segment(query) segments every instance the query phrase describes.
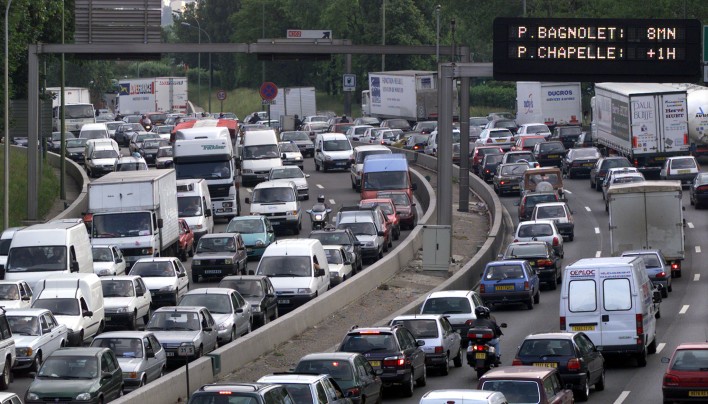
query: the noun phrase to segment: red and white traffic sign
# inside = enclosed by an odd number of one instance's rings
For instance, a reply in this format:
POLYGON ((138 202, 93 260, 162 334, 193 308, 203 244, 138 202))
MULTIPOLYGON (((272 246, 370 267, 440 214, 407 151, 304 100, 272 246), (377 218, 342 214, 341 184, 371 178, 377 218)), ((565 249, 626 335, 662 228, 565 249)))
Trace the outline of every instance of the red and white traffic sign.
POLYGON ((260 95, 263 100, 267 100, 269 101, 275 99, 278 93, 278 87, 274 83, 270 82, 264 82, 261 86, 259 91, 260 95))
POLYGON ((221 89, 222 90, 218 90, 216 95, 218 100, 222 101, 226 99, 227 98, 227 94, 225 90, 221 89))

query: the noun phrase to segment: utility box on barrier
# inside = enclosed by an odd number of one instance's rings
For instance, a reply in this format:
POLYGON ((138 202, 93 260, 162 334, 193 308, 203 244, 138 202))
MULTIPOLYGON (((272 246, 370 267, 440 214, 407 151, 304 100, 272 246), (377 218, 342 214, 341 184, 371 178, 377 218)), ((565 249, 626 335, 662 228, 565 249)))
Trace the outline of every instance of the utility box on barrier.
POLYGON ((451 259, 451 237, 452 231, 451 226, 445 225, 423 225, 423 270, 428 271, 443 271, 447 272, 449 268, 451 259))
POLYGON ((221 373, 221 355, 212 353, 204 355, 211 358, 212 368, 213 375, 216 376, 220 373, 221 373))

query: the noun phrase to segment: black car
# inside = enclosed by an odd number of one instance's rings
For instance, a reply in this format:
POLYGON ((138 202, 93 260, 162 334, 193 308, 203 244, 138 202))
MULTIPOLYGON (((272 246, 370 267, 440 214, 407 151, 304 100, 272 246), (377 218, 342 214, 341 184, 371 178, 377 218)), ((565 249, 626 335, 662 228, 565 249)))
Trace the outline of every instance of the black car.
POLYGON ((363 268, 363 261, 361 249, 361 244, 350 229, 345 229, 326 228, 323 230, 315 230, 310 233, 309 238, 319 240, 322 245, 342 245, 346 250, 350 260, 353 264, 355 273, 361 271, 363 268))
POLYGON ((66 156, 68 157, 78 164, 84 165, 85 161, 84 157, 85 151, 85 147, 88 139, 83 138, 81 139, 77 138, 73 138, 66 141, 66 156))
POLYGON ((114 136, 114 140, 121 146, 126 147, 129 145, 131 137, 135 133, 144 131, 144 129, 140 123, 126 123, 119 126, 116 130, 114 136))
POLYGON ((510 163, 508 164, 500 164, 497 168, 492 180, 494 191, 501 196, 508 192, 519 193, 523 187, 523 180, 524 174, 529 167, 527 163, 510 163))
POLYGON ((380 127, 390 129, 400 129, 404 132, 408 132, 412 130, 409 122, 404 119, 395 118, 393 119, 386 119, 381 122, 380 127))
POLYGON ((280 134, 281 142, 288 142, 295 143, 301 152, 302 156, 307 156, 314 157, 314 143, 310 138, 307 132, 303 131, 285 131, 280 134))
POLYGON ((501 163, 503 156, 502 154, 486 154, 483 158, 478 170, 479 176, 486 182, 491 182, 495 174, 498 167, 501 163))
POLYGON ((518 218, 520 222, 530 220, 535 205, 539 203, 550 202, 557 202, 561 201, 560 198, 556 192, 541 193, 531 192, 523 193, 519 202, 515 203, 518 208, 518 218))
POLYGON ((415 133, 408 136, 405 144, 403 147, 404 149, 411 150, 418 152, 424 152, 424 149, 430 137, 430 134, 419 133, 415 133))
POLYGON ((604 157, 599 159, 595 164, 590 171, 590 186, 598 191, 602 191, 602 184, 609 169, 611 168, 632 167, 632 165, 626 157, 620 156, 613 156, 611 157, 604 157))
POLYGON ((590 386, 594 386, 596 391, 602 391, 605 387, 605 376, 604 357, 587 335, 582 332, 556 332, 534 334, 527 336, 519 348, 513 362, 514 366, 534 365, 558 369, 562 385, 571 385, 574 392, 574 397, 583 401, 587 400, 590 390, 590 386))
POLYGON ((191 395, 189 404, 235 403, 263 404, 286 403, 294 403, 295 401, 284 386, 276 384, 252 383, 216 383, 204 385, 191 395))
POLYGON ((592 168, 601 157, 601 155, 598 149, 594 147, 587 147, 583 148, 574 148, 569 150, 561 162, 561 170, 563 174, 570 178, 580 175, 589 175, 592 168))
POLYGON ((578 138, 576 142, 574 143, 573 147, 579 148, 586 147, 592 147, 595 145, 594 144, 591 132, 583 132, 578 138))
POLYGON ((552 247, 546 241, 530 241, 526 242, 514 242, 509 244, 504 253, 498 257, 503 260, 513 260, 522 259, 526 260, 537 273, 541 283, 546 283, 552 290, 556 289, 562 278, 561 258, 557 255, 552 247))
POLYGON ((550 141, 548 142, 541 142, 534 145, 533 152, 537 162, 543 167, 552 166, 560 167, 562 160, 566 153, 566 149, 561 141, 550 141))
MULTIPOLYGON (((61 132, 52 132, 51 137, 47 139, 47 150, 59 154, 61 151, 61 132)), ((65 141, 67 141, 76 138, 72 132, 65 132, 65 141)))
POLYGON ((364 354, 374 370, 381 370, 380 376, 385 388, 399 385, 404 396, 409 397, 413 396, 414 384, 425 386, 427 382, 427 375, 425 363, 425 354, 421 348, 423 341, 417 341, 408 329, 399 325, 387 327, 354 328, 349 331, 337 349, 338 352, 354 352, 364 354))
POLYGON ((690 200, 691 205, 695 205, 695 208, 698 209, 704 204, 708 203, 708 173, 698 173, 695 177, 689 188, 690 200))
POLYGON ((148 165, 155 165, 158 151, 160 147, 165 146, 169 146, 169 141, 157 138, 154 139, 145 140, 138 151, 145 160, 148 165))
POLYGON ((279 315, 277 305, 277 299, 275 291, 269 277, 261 275, 233 275, 224 277, 219 283, 217 287, 226 288, 232 288, 239 292, 243 298, 251 304, 254 324, 260 326, 268 323, 272 320, 277 319, 279 315))
POLYGON ((549 140, 558 141, 562 142, 565 148, 569 149, 575 146, 575 144, 582 133, 582 128, 579 126, 567 125, 569 126, 556 126, 549 139, 549 140))
POLYGON ((198 283, 201 278, 217 277, 222 278, 229 275, 245 275, 247 268, 247 255, 246 248, 241 235, 238 233, 209 233, 200 237, 192 260, 191 280, 193 284, 198 283))

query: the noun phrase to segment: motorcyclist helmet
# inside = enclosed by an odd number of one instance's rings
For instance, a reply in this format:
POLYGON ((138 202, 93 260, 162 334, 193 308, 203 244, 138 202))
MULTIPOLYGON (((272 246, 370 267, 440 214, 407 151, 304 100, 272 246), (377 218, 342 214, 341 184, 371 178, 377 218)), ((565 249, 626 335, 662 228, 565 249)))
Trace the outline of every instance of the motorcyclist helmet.
POLYGON ((317 202, 320 203, 324 203, 325 201, 325 196, 323 195, 319 195, 317 198, 317 202))
POLYGON ((475 308, 475 315, 477 319, 488 319, 490 316, 490 309, 484 306, 479 306, 475 308))

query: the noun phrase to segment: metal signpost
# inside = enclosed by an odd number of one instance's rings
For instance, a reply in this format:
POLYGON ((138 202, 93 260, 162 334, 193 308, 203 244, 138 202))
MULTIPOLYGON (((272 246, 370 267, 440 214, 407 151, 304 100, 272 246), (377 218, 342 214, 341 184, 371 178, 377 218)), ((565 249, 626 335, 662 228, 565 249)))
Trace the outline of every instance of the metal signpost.
POLYGON ((347 92, 351 92, 355 91, 356 87, 356 75, 354 74, 344 74, 343 77, 343 91, 347 92))
POLYGON ((227 98, 227 94, 225 90, 221 89, 222 90, 217 91, 217 98, 220 102, 220 112, 224 112, 223 109, 223 101, 227 98))
POLYGON ((190 395, 189 372, 189 357, 193 357, 195 354, 195 348, 193 344, 187 343, 182 343, 179 347, 178 345, 177 355, 185 358, 186 385, 187 391, 187 400, 189 400, 190 395))
POLYGON ((267 105, 268 126, 271 126, 270 122, 271 118, 270 113, 271 108, 270 107, 276 97, 278 93, 278 87, 274 83, 270 82, 264 82, 261 86, 259 92, 262 99, 262 103, 267 105))

